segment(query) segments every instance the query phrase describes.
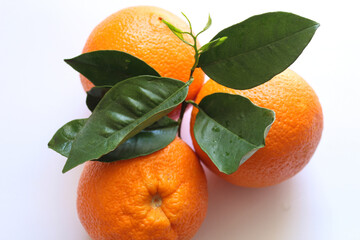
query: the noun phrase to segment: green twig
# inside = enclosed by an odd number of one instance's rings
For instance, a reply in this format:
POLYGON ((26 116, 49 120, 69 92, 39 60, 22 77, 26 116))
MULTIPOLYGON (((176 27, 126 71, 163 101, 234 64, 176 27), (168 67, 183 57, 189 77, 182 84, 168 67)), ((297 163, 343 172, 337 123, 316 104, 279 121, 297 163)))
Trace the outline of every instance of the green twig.
MULTIPOLYGON (((194 58, 194 63, 190 71, 190 73, 189 80, 185 84, 190 85, 194 79, 193 76, 195 70, 198 66, 200 54, 200 52, 197 45, 197 38, 199 34, 207 30, 210 26, 211 24, 211 20, 210 16, 207 24, 203 30, 198 34, 196 35, 193 34, 192 26, 190 21, 187 16, 183 13, 181 14, 185 17, 189 24, 190 32, 183 32, 177 29, 170 24, 166 22, 165 22, 168 26, 174 33, 176 35, 186 44, 192 47, 193 47, 194 51, 195 51, 194 58), (183 39, 182 40, 182 36, 178 36, 178 34, 186 34, 192 37, 193 41, 195 41, 191 44, 183 39)), ((178 120, 179 126, 178 131, 178 135, 181 139, 181 131, 182 119, 183 119, 186 108, 189 102, 192 104, 194 103, 189 101, 187 102, 185 101, 181 104, 181 108, 180 115, 178 120)))

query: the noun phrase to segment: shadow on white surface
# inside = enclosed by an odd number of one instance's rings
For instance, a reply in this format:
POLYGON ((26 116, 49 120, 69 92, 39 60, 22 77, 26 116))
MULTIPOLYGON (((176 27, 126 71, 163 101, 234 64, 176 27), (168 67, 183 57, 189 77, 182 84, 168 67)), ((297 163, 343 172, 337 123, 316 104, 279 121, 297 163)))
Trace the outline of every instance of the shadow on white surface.
MULTIPOLYGON (((322 239, 324 238, 314 238, 315 234, 311 234, 320 227, 310 219, 317 212, 312 212, 310 206, 316 203, 311 196, 316 197, 318 189, 311 180, 313 176, 303 172, 306 168, 299 174, 293 178, 275 186, 263 188, 243 188, 229 183, 214 174, 204 166, 208 182, 209 202, 207 215, 200 229, 193 239, 196 240, 237 240, 241 239, 250 240, 285 240, 322 239)), ((192 147, 192 143, 189 131, 189 123, 192 107, 190 107, 185 114, 182 127, 182 138, 192 147)))
POLYGON ((209 195, 209 203, 207 216, 202 226, 194 239, 198 240, 205 239, 210 240, 214 239, 235 240, 241 239, 252 240, 270 240, 307 239, 301 232, 297 227, 312 224, 311 221, 306 222, 305 218, 300 216, 306 213, 306 205, 298 191, 302 182, 292 179, 276 186, 258 189, 250 188, 244 188, 233 185, 221 179, 206 169, 208 181, 209 195), (294 236, 294 232, 300 234, 294 236))
POLYGON ((283 230, 287 224, 287 220, 288 212, 291 208, 288 198, 291 193, 291 184, 283 184, 273 187, 258 189, 243 188, 230 184, 226 182, 207 170, 209 193, 209 204, 207 216, 202 227, 194 239, 245 239, 249 240, 270 239, 283 239, 282 234, 283 230), (232 233, 231 237, 226 233, 232 233))

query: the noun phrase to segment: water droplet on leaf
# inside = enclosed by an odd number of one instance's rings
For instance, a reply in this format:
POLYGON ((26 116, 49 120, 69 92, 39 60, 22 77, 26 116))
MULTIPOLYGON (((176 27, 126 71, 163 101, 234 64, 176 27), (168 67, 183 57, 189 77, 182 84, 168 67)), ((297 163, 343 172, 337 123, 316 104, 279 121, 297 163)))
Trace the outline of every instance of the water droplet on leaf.
POLYGON ((220 130, 220 128, 218 127, 214 127, 213 126, 212 131, 217 132, 221 131, 220 130))

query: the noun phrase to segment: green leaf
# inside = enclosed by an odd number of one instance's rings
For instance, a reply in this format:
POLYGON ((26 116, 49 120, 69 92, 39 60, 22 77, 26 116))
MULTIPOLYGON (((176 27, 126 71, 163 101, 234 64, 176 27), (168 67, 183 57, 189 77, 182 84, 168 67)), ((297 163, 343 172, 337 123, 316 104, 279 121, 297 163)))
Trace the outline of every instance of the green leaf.
POLYGON ((48 147, 52 149, 62 155, 66 157, 68 157, 73 143, 78 133, 83 127, 88 119, 76 119, 78 120, 73 120, 67 123, 58 130, 48 144, 48 147))
POLYGON ((199 65, 206 74, 215 81, 227 87, 238 89, 248 89, 264 83, 283 71, 291 65, 299 56, 312 38, 319 25, 319 24, 313 21, 290 13, 280 12, 272 12, 254 16, 242 22, 223 30, 216 35, 213 39, 217 39, 226 36, 228 37, 226 41, 218 47, 209 49, 200 56, 199 65))
POLYGON ((94 87, 89 91, 87 93, 86 104, 91 112, 92 111, 93 111, 97 105, 108 91, 109 91, 111 87, 107 87, 101 86, 103 87, 94 87))
POLYGON ((186 83, 174 79, 151 76, 140 76, 121 81, 111 88, 99 103, 86 123, 79 133, 74 141, 67 161, 62 172, 65 172, 87 161, 99 159, 102 156, 116 149, 119 145, 123 143, 170 112, 186 98, 190 82, 186 83))
MULTIPOLYGON (((134 158, 140 156, 148 155, 165 147, 173 141, 176 135, 179 123, 165 116, 150 126, 140 132, 133 137, 129 139, 119 146, 113 151, 97 159, 97 161, 108 162, 119 160, 134 158)), ((66 124, 56 132, 54 136, 48 144, 49 147, 62 155, 68 157, 74 140, 77 135, 85 124, 88 119, 77 119, 79 120, 74 120, 66 124)))
POLYGON ((171 119, 167 117, 164 117, 152 125, 146 128, 137 134, 120 145, 113 151, 97 159, 97 161, 108 162, 114 161, 134 158, 140 156, 144 156, 150 154, 159 150, 165 147, 171 143, 175 138, 177 133, 178 127, 178 122, 171 119))
POLYGON ((222 44, 227 38, 228 37, 220 37, 222 38, 218 38, 209 42, 200 48, 199 51, 201 54, 207 51, 212 48, 214 48, 222 44))
POLYGON ((197 36, 209 29, 212 23, 212 20, 209 13, 207 24, 206 22, 206 24, 203 30, 198 33, 197 36))
POLYGON ((239 95, 234 95, 223 93, 217 93, 204 97, 198 106, 199 111, 196 118, 194 128, 194 136, 201 149, 206 153, 221 172, 228 174, 235 172, 241 164, 245 162, 249 157, 259 149, 265 146, 265 138, 275 118, 275 113, 271 110, 259 107, 253 104, 249 99, 239 95))
POLYGON ((146 63, 138 58, 127 53, 119 51, 113 50, 101 50, 99 51, 95 51, 82 54, 74 58, 63 60, 67 63, 77 71, 83 75, 89 80, 96 86, 112 86, 120 81, 137 76, 144 75, 161 76, 155 70, 146 63))
POLYGON ((184 40, 184 38, 182 34, 185 33, 170 23, 163 19, 162 18, 162 22, 166 24, 171 31, 179 38, 182 40, 184 40))
POLYGON ((167 26, 181 41, 190 46, 191 46, 193 45, 189 43, 189 42, 185 40, 183 34, 189 34, 186 32, 184 32, 179 29, 170 23, 163 19, 162 18, 162 22, 167 25, 167 26))

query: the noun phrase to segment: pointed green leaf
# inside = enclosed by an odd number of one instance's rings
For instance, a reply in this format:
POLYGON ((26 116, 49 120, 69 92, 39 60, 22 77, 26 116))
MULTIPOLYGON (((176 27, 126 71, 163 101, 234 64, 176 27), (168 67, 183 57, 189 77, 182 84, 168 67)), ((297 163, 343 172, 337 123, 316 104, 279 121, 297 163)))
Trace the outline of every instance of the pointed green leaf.
POLYGON ((162 22, 166 24, 171 31, 179 38, 182 40, 184 40, 184 38, 182 34, 185 33, 170 23, 163 19, 162 18, 162 22))
POLYGON ((239 95, 234 95, 223 93, 217 93, 204 97, 199 105, 199 111, 196 117, 194 128, 194 136, 201 149, 206 153, 221 172, 228 174, 235 172, 241 164, 245 162, 250 156, 265 145, 265 138, 275 118, 275 113, 271 110, 259 107, 253 104, 249 99, 239 95))
POLYGON ((99 51, 95 51, 82 54, 74 58, 63 60, 67 63, 77 71, 83 75, 89 80, 96 86, 106 86, 104 85, 113 86, 118 82, 136 76, 144 75, 161 76, 155 70, 146 63, 138 58, 134 56, 124 52, 113 50, 101 50, 99 51))
POLYGON ((48 147, 52 149, 62 155, 66 157, 68 157, 72 146, 72 144, 76 137, 78 133, 83 127, 88 119, 76 119, 78 120, 73 120, 67 123, 58 130, 48 144, 48 147))
MULTIPOLYGON (((165 147, 175 139, 179 123, 165 116, 158 121, 143 130, 119 146, 113 151, 97 159, 97 161, 108 162, 119 160, 134 158, 140 156, 148 155, 165 147)), ((79 120, 74 120, 66 124, 57 131, 47 146, 64 156, 68 157, 74 140, 77 135, 85 124, 87 119, 77 119, 79 120)))
POLYGON ((207 24, 206 22, 206 24, 203 30, 198 33, 197 36, 209 29, 212 23, 212 20, 209 13, 207 24))
POLYGON ((99 103, 86 123, 77 136, 73 144, 67 161, 64 167, 63 172, 70 170, 78 165, 90 160, 95 160, 108 153, 116 149, 119 145, 123 143, 170 112, 185 99, 188 91, 188 83, 173 79, 150 76, 140 76, 121 81, 111 88, 99 103))
POLYGON ((91 112, 92 111, 93 111, 97 105, 108 91, 109 91, 111 87, 101 86, 97 87, 93 87, 90 91, 87 92, 86 104, 91 112))
POLYGON ((312 38, 319 25, 319 24, 313 21, 290 13, 280 12, 273 12, 255 16, 221 31, 213 39, 220 38, 226 36, 228 37, 224 43, 201 54, 199 61, 199 65, 206 74, 215 81, 227 87, 238 89, 248 89, 261 84, 269 80, 290 66, 299 56, 312 38))
POLYGON ((175 26, 163 19, 162 18, 162 22, 167 25, 168 28, 183 42, 188 45, 192 46, 193 45, 189 43, 189 42, 185 40, 183 34, 189 34, 186 32, 184 32, 177 28, 175 26))
POLYGON ((177 133, 178 127, 178 122, 171 119, 167 117, 164 117, 152 125, 146 128, 137 134, 120 145, 113 151, 97 159, 97 161, 108 162, 129 159, 150 154, 159 150, 165 147, 171 143, 175 138, 177 133))
POLYGON ((227 38, 228 37, 220 37, 222 38, 218 38, 209 42, 200 48, 199 51, 201 53, 203 53, 207 51, 212 48, 214 48, 222 44, 227 38))

